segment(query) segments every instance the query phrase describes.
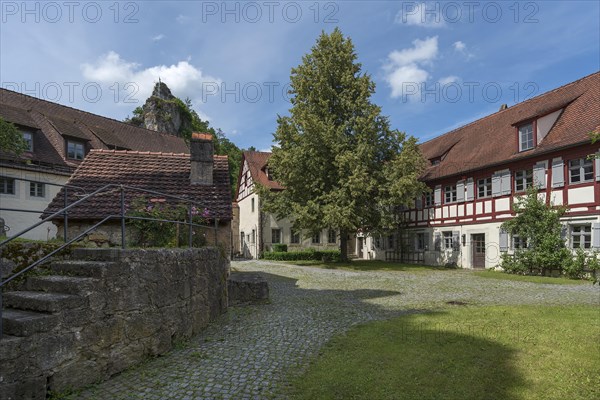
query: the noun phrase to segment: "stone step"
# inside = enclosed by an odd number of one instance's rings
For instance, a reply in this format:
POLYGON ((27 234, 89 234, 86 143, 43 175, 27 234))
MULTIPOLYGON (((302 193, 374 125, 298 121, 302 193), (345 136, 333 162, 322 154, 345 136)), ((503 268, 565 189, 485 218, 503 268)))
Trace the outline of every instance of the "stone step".
POLYGON ((56 261, 52 263, 50 267, 52 271, 59 274, 82 277, 100 278, 104 276, 109 266, 114 263, 109 263, 102 261, 92 261, 70 260, 65 261, 56 261))
POLYGON ((98 288, 100 280, 94 278, 57 275, 50 275, 48 276, 35 276, 27 279, 26 288, 30 291, 38 291, 71 294, 84 294, 89 292, 98 288))
POLYGON ((12 309, 5 309, 2 311, 3 333, 9 335, 22 337, 25 336, 29 336, 37 332, 47 332, 56 326, 58 322, 58 319, 56 315, 12 309))
POLYGON ((74 259, 94 261, 108 261, 112 262, 119 261, 122 250, 117 248, 75 248, 72 253, 74 259))
POLYGON ((47 312, 53 313, 68 309, 76 308, 84 305, 85 299, 79 296, 67 294, 30 291, 16 291, 4 293, 3 298, 4 305, 9 308, 47 312))

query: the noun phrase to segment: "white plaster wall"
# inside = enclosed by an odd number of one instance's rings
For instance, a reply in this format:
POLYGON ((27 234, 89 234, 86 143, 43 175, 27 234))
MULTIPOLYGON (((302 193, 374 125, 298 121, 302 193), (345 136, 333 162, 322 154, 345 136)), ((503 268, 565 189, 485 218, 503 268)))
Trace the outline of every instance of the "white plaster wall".
POLYGON ((594 202, 594 186, 585 186, 587 187, 572 188, 568 189, 568 201, 569 205, 577 204, 590 203, 594 202))
POLYGON ((554 112, 543 117, 538 119, 536 123, 537 127, 537 142, 540 144, 556 121, 558 117, 562 111, 562 109, 554 112))
MULTIPOLYGON (((40 221, 41 212, 45 209, 60 190, 60 186, 52 186, 47 183, 60 184, 61 185, 67 182, 68 176, 39 172, 29 171, 2 167, 0 170, 0 175, 9 177, 33 180, 39 182, 46 183, 45 188, 45 196, 41 198, 30 196, 30 185, 28 181, 15 180, 15 195, 0 194, 0 208, 7 208, 39 211, 39 213, 17 212, 0 210, 0 217, 4 219, 6 226, 11 227, 7 234, 8 237, 16 234, 40 221)), ((47 222, 20 237, 35 240, 46 240, 55 238, 57 235, 57 229, 55 225, 49 222, 47 222)))
POLYGON ((243 242, 240 241, 240 245, 244 247, 241 249, 236 249, 246 257, 251 257, 256 258, 258 254, 258 197, 256 194, 252 194, 238 202, 239 210, 239 228, 238 237, 240 237, 240 233, 243 232, 245 236, 243 242), (252 230, 255 230, 255 238, 254 243, 251 242, 251 238, 248 237, 252 235, 252 230), (255 202, 255 208, 253 213, 251 206, 252 198, 255 202))

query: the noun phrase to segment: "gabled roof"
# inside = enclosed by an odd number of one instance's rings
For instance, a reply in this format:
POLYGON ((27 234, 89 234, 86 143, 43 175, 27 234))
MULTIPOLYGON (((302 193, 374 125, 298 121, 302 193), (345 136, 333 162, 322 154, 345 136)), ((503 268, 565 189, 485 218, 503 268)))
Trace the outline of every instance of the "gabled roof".
POLYGON ((531 157, 568 147, 576 146, 590 142, 589 132, 600 132, 600 72, 591 75, 495 113, 421 144, 420 147, 425 158, 430 160, 442 157, 438 165, 430 165, 423 176, 424 180, 431 180, 492 166, 511 162, 515 160, 531 157), (518 124, 544 116, 562 108, 562 112, 546 136, 534 149, 519 153, 518 149, 516 128, 518 124))
POLYGON ((276 180, 269 180, 267 173, 268 161, 272 153, 269 152, 243 151, 243 158, 241 168, 243 168, 243 163, 244 159, 248 163, 248 167, 253 181, 273 190, 281 190, 284 188, 276 180))
MULTIPOLYGON (((102 150, 92 150, 70 178, 68 184, 83 188, 88 194, 108 184, 120 184, 192 199, 198 202, 208 210, 208 218, 213 219, 228 220, 232 219, 231 194, 227 156, 213 156, 213 185, 190 185, 190 154, 172 153, 102 150)), ((69 219, 101 219, 111 214, 119 215, 120 211, 119 193, 117 189, 114 193, 95 196, 69 211, 69 219)), ((61 209, 64 205, 63 189, 53 200, 45 212, 46 216, 61 209)), ((136 198, 142 196, 142 192, 137 193, 126 189, 126 201, 128 205, 136 198)), ((81 198, 81 192, 77 193, 71 188, 68 198, 70 204, 81 198)))
MULTIPOLYGON (((0 88, 0 117, 11 122, 34 131, 34 153, 25 153, 21 158, 44 164, 51 164, 61 168, 73 169, 80 165, 78 161, 66 159, 64 138, 69 138, 85 141, 90 148, 185 153, 189 153, 189 149, 183 138, 168 134, 140 128, 115 120, 72 108, 5 89, 0 88)), ((7 155, 0 154, 0 159, 7 160, 12 159, 7 155)))

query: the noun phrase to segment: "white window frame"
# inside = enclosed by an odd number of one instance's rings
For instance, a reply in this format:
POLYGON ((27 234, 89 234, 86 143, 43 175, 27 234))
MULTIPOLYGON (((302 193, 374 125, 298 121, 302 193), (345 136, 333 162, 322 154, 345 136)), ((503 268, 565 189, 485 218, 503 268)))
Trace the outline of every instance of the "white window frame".
POLYGON ((448 185, 444 187, 444 200, 445 198, 444 204, 456 203, 457 201, 457 185, 448 185))
POLYGON ((453 250, 454 246, 453 239, 453 232, 451 231, 443 231, 442 233, 443 247, 444 249, 449 250, 453 250))
POLYGON ((485 177, 487 178, 482 178, 477 180, 477 191, 478 195, 477 198, 487 198, 492 196, 492 178, 490 177, 485 177), (482 189, 484 194, 482 196, 482 189))
POLYGON ((572 249, 578 249, 580 248, 586 250, 592 248, 592 233, 591 224, 579 224, 570 226, 571 239, 570 241, 572 249))
POLYGON ((85 157, 85 143, 80 141, 71 140, 67 140, 67 158, 73 160, 82 161, 85 157), (71 151, 70 148, 71 144, 73 147, 73 156, 70 156, 71 151), (81 154, 81 158, 78 157, 78 154, 81 154))
POLYGON ((528 169, 515 172, 515 192, 522 192, 526 191, 529 187, 533 186, 533 169, 528 169), (521 188, 518 187, 521 186, 521 188))
POLYGON ((26 151, 31 152, 33 152, 34 147, 33 146, 33 133, 25 131, 22 131, 23 140, 27 143, 27 147, 26 151))
POLYGON ((17 183, 15 178, 3 176, 1 177, 0 178, 0 194, 3 195, 15 196, 17 192, 17 183), (12 189, 12 192, 8 192, 7 190, 9 187, 9 182, 12 189))
POLYGON ((534 126, 533 122, 529 122, 531 123, 524 124, 518 127, 519 147, 519 152, 526 151, 535 148, 534 130, 534 126))
POLYGON ((29 197, 36 198, 45 198, 46 196, 46 187, 44 183, 38 182, 29 182, 29 197))
POLYGON ((593 160, 585 158, 579 158, 581 159, 570 160, 568 164, 569 174, 569 184, 578 184, 582 183, 593 182, 594 178, 593 160), (573 176, 575 171, 578 178, 578 181, 573 181, 573 176), (585 171, 587 167, 588 171, 585 171))
POLYGON ((513 235, 512 238, 512 247, 514 250, 518 250, 525 249, 529 247, 526 238, 522 238, 518 235, 513 235))
POLYGON ((425 207, 430 207, 434 205, 433 192, 426 192, 425 194, 424 192, 425 200, 425 207))

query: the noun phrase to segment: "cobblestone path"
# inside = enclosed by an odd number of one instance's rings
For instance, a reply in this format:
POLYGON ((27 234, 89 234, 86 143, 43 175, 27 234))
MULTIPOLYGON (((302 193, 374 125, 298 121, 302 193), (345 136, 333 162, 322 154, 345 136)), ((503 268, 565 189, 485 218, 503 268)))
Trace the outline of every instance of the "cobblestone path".
POLYGON ((284 398, 287 378, 301 372, 312 356, 316 355, 321 346, 335 334, 341 333, 356 324, 431 308, 448 307, 447 302, 458 301, 476 305, 497 304, 600 304, 600 287, 590 285, 551 285, 480 278, 467 270, 401 272, 383 271, 361 272, 294 266, 252 261, 232 262, 232 268, 241 271, 259 271, 269 282, 271 298, 269 305, 233 307, 200 335, 164 356, 156 358, 75 395, 71 398, 98 399, 271 399, 284 398))

